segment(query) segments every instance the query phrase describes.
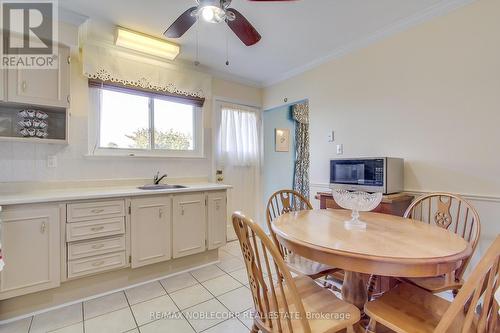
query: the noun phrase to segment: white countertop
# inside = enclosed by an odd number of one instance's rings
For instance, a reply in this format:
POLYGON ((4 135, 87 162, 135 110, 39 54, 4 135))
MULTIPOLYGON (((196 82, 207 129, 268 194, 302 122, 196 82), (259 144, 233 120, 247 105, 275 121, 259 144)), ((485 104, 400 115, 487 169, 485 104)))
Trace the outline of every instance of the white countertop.
POLYGON ((188 184, 178 184, 186 186, 185 188, 158 190, 141 190, 134 186, 118 186, 98 187, 90 188, 86 187, 78 188, 52 189, 4 193, 0 193, 0 206, 23 204, 73 201, 77 200, 100 199, 122 197, 127 197, 164 194, 196 192, 204 191, 225 190, 232 187, 229 185, 210 183, 190 183, 188 184))

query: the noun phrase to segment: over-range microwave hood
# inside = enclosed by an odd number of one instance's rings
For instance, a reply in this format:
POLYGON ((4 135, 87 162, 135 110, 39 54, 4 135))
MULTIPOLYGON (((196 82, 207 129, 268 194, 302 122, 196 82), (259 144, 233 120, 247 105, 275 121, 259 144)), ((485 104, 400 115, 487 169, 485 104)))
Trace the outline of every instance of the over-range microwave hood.
POLYGON ((343 189, 364 191, 371 192, 381 192, 386 194, 402 192, 404 185, 404 161, 402 158, 382 157, 376 158, 350 158, 334 159, 330 160, 330 187, 333 189, 343 189))

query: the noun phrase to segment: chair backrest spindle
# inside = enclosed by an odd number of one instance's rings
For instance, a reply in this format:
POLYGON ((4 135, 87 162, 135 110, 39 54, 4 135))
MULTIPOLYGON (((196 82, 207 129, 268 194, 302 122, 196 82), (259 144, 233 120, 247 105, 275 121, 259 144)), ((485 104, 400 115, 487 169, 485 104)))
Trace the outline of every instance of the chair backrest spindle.
POLYGON ((434 332, 437 333, 449 333, 461 312, 466 316, 460 329, 462 333, 472 332, 483 333, 495 333, 500 331, 499 316, 498 312, 499 306, 497 302, 494 298, 494 293, 500 286, 500 235, 495 240, 460 290, 454 300, 444 314, 434 332))
POLYGON ((307 210, 311 210, 313 208, 309 201, 301 194, 293 190, 280 190, 271 195, 268 201, 266 212, 266 216, 267 226, 274 242, 278 248, 283 257, 289 253, 289 250, 280 244, 275 234, 272 229, 272 222, 278 217, 283 214, 294 211, 307 210))
MULTIPOLYGON (((480 221, 478 213, 470 203, 458 195, 444 192, 438 192, 425 195, 418 198, 409 206, 404 215, 405 218, 411 218, 435 225, 451 231, 465 239, 470 243, 474 254, 480 235, 480 221), (422 216, 425 210, 427 210, 426 216, 422 216), (456 216, 455 220, 452 216, 456 216)), ((462 262, 461 266, 455 273, 457 280, 461 279, 472 256, 462 262)))

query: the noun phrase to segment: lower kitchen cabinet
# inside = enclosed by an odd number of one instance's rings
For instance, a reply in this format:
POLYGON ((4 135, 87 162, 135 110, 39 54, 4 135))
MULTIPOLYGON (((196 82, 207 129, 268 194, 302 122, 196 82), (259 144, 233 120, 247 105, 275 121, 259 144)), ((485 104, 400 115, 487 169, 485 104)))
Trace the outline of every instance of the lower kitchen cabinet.
POLYGON ((208 243, 208 249, 210 250, 218 248, 226 244, 227 221, 227 200, 226 191, 221 191, 219 192, 211 192, 207 194, 207 215, 208 219, 207 223, 208 231, 208 235, 207 239, 208 243))
POLYGON ((36 205, 34 206, 20 206, 6 207, 0 214, 2 233, 1 245, 5 263, 5 267, 0 273, 0 299, 5 299, 25 294, 60 286, 60 213, 58 205, 36 205))
POLYGON ((172 200, 171 196, 166 195, 144 198, 131 199, 131 267, 135 268, 168 260, 171 258, 171 236, 172 224, 171 204, 172 200))
POLYGON ((0 300, 7 299, 48 289, 56 288, 68 280, 78 279, 114 270, 140 267, 217 249, 226 243, 227 202, 225 190, 182 193, 159 194, 136 197, 128 197, 89 201, 91 200, 69 202, 13 205, 0 207, 1 248, 5 266, 0 273, 0 300))
POLYGON ((202 252, 206 249, 206 198, 205 193, 196 193, 192 194, 175 195, 173 198, 173 257, 177 258, 202 252))

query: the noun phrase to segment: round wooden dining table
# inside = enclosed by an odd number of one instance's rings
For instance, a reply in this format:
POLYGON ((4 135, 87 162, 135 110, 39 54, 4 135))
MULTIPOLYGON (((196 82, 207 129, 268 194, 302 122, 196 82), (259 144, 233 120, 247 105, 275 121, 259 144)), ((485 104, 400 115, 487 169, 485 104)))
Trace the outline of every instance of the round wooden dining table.
POLYGON ((366 274, 395 277, 432 277, 450 273, 457 269, 465 258, 471 255, 472 249, 468 242, 448 230, 415 220, 384 214, 369 212, 361 213, 360 219, 368 224, 366 230, 347 230, 343 223, 350 218, 351 211, 332 209, 307 210, 283 214, 273 222, 272 228, 281 243, 290 251, 314 261, 345 270, 342 297, 362 310, 367 300, 366 274))

